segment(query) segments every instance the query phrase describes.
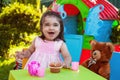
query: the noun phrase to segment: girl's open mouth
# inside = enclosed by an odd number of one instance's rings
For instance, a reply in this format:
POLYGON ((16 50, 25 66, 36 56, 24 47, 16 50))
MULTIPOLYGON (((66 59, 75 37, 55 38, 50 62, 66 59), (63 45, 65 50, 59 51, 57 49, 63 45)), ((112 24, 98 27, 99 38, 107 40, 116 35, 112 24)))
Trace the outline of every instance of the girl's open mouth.
POLYGON ((55 33, 53 32, 48 32, 49 36, 52 36, 50 37, 54 36, 55 33))
POLYGON ((53 32, 48 32, 48 34, 53 35, 55 33, 53 32))

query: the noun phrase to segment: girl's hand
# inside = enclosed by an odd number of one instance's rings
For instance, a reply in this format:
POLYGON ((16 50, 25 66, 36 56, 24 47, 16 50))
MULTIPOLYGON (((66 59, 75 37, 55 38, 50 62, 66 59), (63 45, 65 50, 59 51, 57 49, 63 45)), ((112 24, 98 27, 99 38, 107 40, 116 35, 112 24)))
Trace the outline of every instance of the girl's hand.
POLYGON ((25 58, 29 58, 31 55, 30 51, 28 50, 30 49, 23 49, 22 52, 25 58))
POLYGON ((24 53, 21 51, 16 51, 15 54, 16 59, 23 59, 24 57, 24 53))
POLYGON ((18 59, 29 58, 31 55, 32 54, 28 51, 30 50, 24 49, 22 51, 18 51, 14 52, 16 53, 16 59, 18 59))
POLYGON ((71 68, 69 64, 67 64, 63 63, 63 68, 70 69, 71 68))

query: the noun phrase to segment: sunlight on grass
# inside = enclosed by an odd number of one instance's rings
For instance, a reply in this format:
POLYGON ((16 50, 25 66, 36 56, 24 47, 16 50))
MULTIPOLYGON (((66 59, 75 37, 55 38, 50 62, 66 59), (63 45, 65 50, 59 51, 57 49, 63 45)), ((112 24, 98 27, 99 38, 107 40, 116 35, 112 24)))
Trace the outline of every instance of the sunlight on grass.
MULTIPOLYGON (((15 51, 20 51, 24 48, 28 48, 30 45, 31 44, 28 45, 23 42, 19 43, 16 47, 16 45, 11 45, 9 50, 8 51, 9 55, 9 59, 5 59, 1 57, 0 58, 0 80, 8 80, 10 70, 14 70, 13 69, 15 65, 15 58, 14 54, 15 56, 15 51)), ((32 35, 27 36, 29 35, 25 35, 28 37, 25 37, 25 40, 27 40, 31 42, 33 41, 33 39, 39 34, 30 34, 32 35)))
MULTIPOLYGON (((30 45, 31 44, 27 45, 25 43, 21 42, 22 43, 18 43, 20 44, 16 46, 17 45, 11 45, 9 51, 8 49, 9 56, 10 54, 9 59, 5 59, 1 57, 0 58, 0 80, 8 80, 10 70, 12 70, 14 68, 15 64, 15 58, 14 54, 15 56, 15 51, 20 51, 24 48, 28 48, 30 45)), ((29 40, 28 41, 32 42, 32 40, 38 35, 36 34, 31 34, 30 36, 26 35, 28 37, 25 37, 25 40, 29 40)))
POLYGON ((6 65, 10 65, 11 63, 15 61, 15 58, 10 58, 12 59, 4 60, 0 59, 0 66, 6 65))
POLYGON ((13 58, 4 60, 3 58, 0 58, 0 80, 8 80, 8 78, 10 70, 12 70, 14 67, 15 63, 15 59, 13 58))

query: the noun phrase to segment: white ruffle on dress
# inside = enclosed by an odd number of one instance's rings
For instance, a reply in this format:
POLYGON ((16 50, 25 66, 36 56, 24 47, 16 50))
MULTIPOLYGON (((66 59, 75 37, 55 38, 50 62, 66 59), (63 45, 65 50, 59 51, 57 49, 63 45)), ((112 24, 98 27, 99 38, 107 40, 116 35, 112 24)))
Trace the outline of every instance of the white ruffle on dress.
POLYGON ((28 64, 32 61, 36 61, 40 63, 40 67, 45 68, 47 68, 51 62, 62 61, 62 59, 60 57, 60 48, 63 42, 62 40, 52 41, 43 40, 39 37, 36 37, 35 42, 35 50, 30 57, 27 62, 24 68, 24 69, 28 69, 28 64))

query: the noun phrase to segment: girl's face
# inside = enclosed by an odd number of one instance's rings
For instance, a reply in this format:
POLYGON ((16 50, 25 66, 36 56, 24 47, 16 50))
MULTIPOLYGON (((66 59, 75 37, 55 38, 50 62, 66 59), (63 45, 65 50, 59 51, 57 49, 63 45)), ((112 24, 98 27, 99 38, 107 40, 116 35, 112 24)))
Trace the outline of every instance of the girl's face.
POLYGON ((42 31, 44 35, 46 40, 53 40, 59 35, 60 31, 60 24, 57 18, 53 16, 46 16, 44 21, 43 22, 42 31))

